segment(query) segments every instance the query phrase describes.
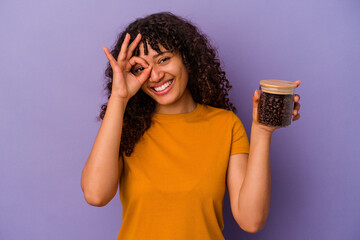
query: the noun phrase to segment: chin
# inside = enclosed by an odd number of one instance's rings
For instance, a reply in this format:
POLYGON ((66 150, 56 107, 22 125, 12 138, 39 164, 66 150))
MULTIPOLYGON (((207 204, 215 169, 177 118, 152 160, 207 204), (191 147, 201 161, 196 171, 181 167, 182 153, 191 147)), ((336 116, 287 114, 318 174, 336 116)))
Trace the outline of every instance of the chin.
POLYGON ((164 105, 164 106, 166 105, 170 105, 176 102, 176 99, 170 98, 172 99, 155 99, 153 98, 157 104, 164 105))
POLYGON ((146 89, 146 91, 143 90, 146 94, 152 98, 155 102, 161 105, 169 105, 177 101, 176 94, 172 93, 168 95, 159 96, 154 94, 151 90, 146 89))

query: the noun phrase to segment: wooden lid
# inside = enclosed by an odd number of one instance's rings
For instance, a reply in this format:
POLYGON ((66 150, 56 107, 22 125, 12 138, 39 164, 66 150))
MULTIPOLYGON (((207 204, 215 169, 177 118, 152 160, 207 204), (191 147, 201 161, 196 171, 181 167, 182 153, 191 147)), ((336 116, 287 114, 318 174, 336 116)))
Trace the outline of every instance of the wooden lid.
POLYGON ((265 87, 280 88, 296 88, 297 85, 294 83, 289 81, 279 80, 268 79, 266 80, 261 80, 259 84, 265 87))
POLYGON ((298 85, 294 83, 289 81, 280 80, 270 79, 265 79, 267 80, 262 80, 260 81, 260 85, 263 91, 266 92, 277 94, 292 94, 297 86, 298 85))

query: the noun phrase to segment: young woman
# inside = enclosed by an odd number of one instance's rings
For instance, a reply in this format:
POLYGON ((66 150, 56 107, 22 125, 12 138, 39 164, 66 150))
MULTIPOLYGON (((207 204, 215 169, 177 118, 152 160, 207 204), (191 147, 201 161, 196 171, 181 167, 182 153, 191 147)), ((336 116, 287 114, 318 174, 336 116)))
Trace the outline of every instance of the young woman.
MULTIPOLYGON (((240 119, 235 115, 236 109, 227 96, 231 86, 220 66, 214 49, 210 46, 206 37, 193 25, 188 21, 172 14, 163 12, 147 16, 132 23, 120 34, 116 44, 112 51, 104 46, 104 51, 109 61, 106 71, 108 96, 108 102, 102 106, 100 117, 103 120, 89 157, 83 170, 81 184, 86 201, 93 206, 105 206, 116 194, 118 187, 123 208, 123 221, 118 236, 120 240, 141 239, 224 239, 222 232, 224 226, 223 221, 222 209, 225 187, 228 188, 232 213, 239 226, 245 231, 254 233, 262 229, 268 217, 271 187, 270 176, 270 143, 272 134, 275 128, 260 125, 255 121, 260 92, 256 90, 253 96, 253 118, 250 144, 240 119)), ((293 121, 299 119, 299 95, 294 95, 293 121)))

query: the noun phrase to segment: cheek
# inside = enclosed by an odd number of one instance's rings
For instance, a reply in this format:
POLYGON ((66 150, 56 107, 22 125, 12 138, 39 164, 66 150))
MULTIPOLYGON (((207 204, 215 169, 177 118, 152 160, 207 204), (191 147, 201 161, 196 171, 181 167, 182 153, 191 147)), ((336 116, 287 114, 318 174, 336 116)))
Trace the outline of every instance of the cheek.
POLYGON ((185 67, 183 68, 179 71, 179 75, 182 81, 182 84, 186 86, 188 81, 188 73, 185 67))
POLYGON ((147 83, 143 84, 141 87, 141 90, 148 95, 150 95, 149 92, 150 90, 151 92, 151 90, 147 88, 145 84, 147 83))

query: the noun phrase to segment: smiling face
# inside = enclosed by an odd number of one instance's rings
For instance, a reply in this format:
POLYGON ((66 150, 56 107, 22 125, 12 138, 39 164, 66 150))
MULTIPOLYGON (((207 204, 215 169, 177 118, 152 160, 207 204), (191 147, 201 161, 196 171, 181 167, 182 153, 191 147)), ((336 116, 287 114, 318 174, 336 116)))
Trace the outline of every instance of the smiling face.
MULTIPOLYGON (((149 79, 142 85, 141 89, 157 102, 155 112, 158 113, 170 113, 189 112, 195 105, 189 90, 187 87, 188 79, 188 72, 185 65, 183 63, 181 55, 179 51, 169 51, 159 44, 160 54, 148 45, 148 54, 144 55, 144 50, 143 43, 139 43, 139 57, 143 58, 152 68, 149 79)), ((144 68, 138 64, 134 66, 132 71, 137 77, 144 68)))

